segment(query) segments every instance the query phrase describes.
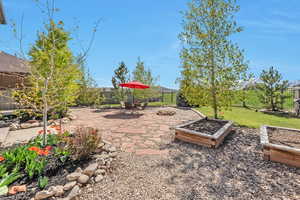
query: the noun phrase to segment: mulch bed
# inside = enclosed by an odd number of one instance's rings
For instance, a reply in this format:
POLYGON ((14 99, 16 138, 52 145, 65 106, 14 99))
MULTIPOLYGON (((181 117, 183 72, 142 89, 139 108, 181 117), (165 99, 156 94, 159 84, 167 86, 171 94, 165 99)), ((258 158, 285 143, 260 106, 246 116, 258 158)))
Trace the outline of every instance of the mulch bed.
POLYGON ((300 148, 300 132, 296 131, 282 129, 270 128, 269 126, 268 130, 268 134, 270 143, 276 144, 290 146, 288 147, 300 148))
POLYGON ((225 121, 217 121, 209 119, 202 119, 204 120, 200 120, 188 125, 184 126, 183 128, 191 130, 198 132, 207 134, 212 135, 215 133, 224 126, 227 122, 225 121))

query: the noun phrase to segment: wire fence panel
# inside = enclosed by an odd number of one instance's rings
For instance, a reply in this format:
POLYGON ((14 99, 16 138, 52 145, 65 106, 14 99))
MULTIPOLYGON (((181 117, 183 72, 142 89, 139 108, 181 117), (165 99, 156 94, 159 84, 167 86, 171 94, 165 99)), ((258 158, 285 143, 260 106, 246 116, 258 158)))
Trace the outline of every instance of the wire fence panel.
MULTIPOLYGON (((260 93, 258 90, 252 89, 247 91, 246 99, 245 101, 245 105, 250 108, 257 109, 262 109, 266 107, 266 105, 261 101, 260 97, 260 93)), ((280 105, 280 107, 282 110, 289 111, 293 111, 294 109, 294 101, 295 95, 293 90, 291 89, 287 89, 284 93, 285 98, 284 99, 284 103, 280 105)), ((243 102, 238 98, 239 97, 235 98, 233 102, 233 106, 243 106, 243 102)))

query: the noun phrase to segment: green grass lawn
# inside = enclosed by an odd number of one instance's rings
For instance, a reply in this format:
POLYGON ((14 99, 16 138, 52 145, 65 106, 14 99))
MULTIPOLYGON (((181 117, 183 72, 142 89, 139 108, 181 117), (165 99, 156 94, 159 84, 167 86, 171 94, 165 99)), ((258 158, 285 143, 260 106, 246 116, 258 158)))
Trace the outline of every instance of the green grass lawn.
MULTIPOLYGON (((232 110, 224 111, 221 112, 223 116, 224 119, 233 121, 237 124, 253 128, 258 128, 262 125, 270 125, 283 127, 287 127, 300 129, 300 119, 294 118, 290 118, 282 117, 266 114, 259 112, 255 112, 255 110, 247 109, 245 108, 233 107, 232 110)), ((198 110, 209 117, 212 117, 213 113, 211 108, 205 107, 200 107, 202 108, 197 108, 198 110)))

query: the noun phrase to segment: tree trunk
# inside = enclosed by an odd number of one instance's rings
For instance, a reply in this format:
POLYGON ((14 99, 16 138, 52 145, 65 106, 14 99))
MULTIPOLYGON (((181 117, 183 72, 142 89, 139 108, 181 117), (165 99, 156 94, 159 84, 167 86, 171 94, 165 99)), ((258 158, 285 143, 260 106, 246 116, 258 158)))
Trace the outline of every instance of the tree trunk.
POLYGON ((218 118, 218 114, 217 101, 216 93, 215 82, 214 69, 212 73, 213 74, 212 77, 212 96, 213 104, 214 118, 216 119, 218 118))
POLYGON ((270 96, 271 100, 270 98, 271 103, 271 107, 272 111, 275 111, 274 100, 272 93, 270 96))
POLYGON ((48 138, 46 138, 48 122, 47 116, 48 110, 48 106, 47 99, 46 95, 48 87, 48 81, 46 78, 45 83, 45 87, 42 93, 43 105, 44 103, 43 112, 43 132, 44 130, 43 135, 43 146, 46 146, 47 143, 46 139, 48 138))

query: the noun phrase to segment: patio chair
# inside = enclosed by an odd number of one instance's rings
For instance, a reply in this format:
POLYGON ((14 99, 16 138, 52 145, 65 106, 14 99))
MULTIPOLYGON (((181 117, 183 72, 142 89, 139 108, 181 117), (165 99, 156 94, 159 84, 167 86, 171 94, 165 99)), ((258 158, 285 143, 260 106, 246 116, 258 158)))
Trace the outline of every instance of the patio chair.
POLYGON ((141 103, 136 107, 140 110, 144 110, 148 104, 147 102, 143 102, 141 103))
POLYGON ((133 109, 134 107, 134 105, 133 104, 129 102, 125 102, 124 106, 125 104, 125 109, 133 109))

